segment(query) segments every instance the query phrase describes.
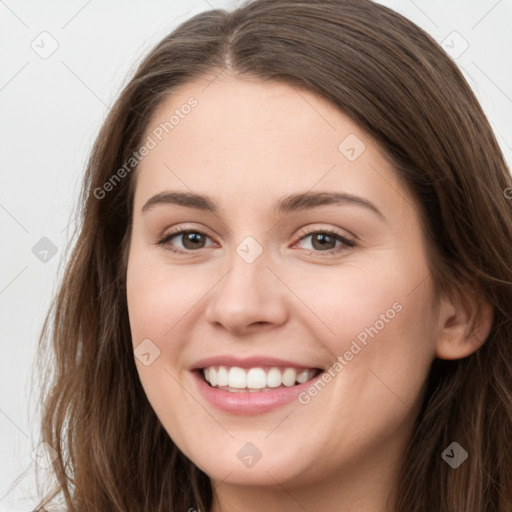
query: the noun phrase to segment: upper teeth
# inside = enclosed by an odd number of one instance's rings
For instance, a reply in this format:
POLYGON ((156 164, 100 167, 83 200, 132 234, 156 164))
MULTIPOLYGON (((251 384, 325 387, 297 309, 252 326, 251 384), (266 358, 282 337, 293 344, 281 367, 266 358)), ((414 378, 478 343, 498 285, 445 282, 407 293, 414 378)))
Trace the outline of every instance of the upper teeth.
POLYGON ((247 369, 238 367, 215 366, 211 366, 203 369, 204 378, 209 382, 212 387, 227 387, 240 389, 247 388, 252 389, 275 388, 283 385, 288 387, 294 386, 296 382, 303 383, 311 379, 316 373, 316 369, 310 369, 298 370, 294 368, 282 368, 273 367, 266 370, 260 367, 247 369))

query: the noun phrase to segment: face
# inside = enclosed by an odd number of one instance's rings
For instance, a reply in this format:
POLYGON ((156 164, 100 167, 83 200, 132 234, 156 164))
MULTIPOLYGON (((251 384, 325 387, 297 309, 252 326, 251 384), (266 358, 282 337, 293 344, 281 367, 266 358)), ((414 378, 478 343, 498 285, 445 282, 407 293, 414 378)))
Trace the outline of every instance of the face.
POLYGON ((189 458, 213 479, 235 486, 306 486, 336 476, 393 467, 412 429, 430 365, 435 355, 436 323, 433 313, 434 298, 417 210, 380 149, 356 124, 323 97, 283 84, 223 76, 190 82, 172 94, 156 111, 144 135, 150 149, 137 170, 127 276, 128 306, 136 365, 148 399, 170 437, 189 458))

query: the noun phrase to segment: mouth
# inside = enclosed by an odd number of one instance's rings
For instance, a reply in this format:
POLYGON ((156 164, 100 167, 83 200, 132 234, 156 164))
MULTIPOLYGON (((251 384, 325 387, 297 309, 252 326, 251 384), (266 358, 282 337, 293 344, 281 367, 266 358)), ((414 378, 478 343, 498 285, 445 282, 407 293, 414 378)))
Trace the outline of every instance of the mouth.
POLYGON ((292 388, 306 383, 316 378, 323 370, 316 368, 299 368, 279 366, 266 367, 262 366, 246 368, 236 366, 212 365, 195 370, 202 381, 206 383, 209 387, 232 393, 251 393, 268 392, 276 390, 280 388, 292 388))
POLYGON ((257 355, 244 358, 237 358, 229 354, 219 355, 196 361, 194 366, 190 369, 199 392, 208 403, 217 409, 234 416, 250 416, 268 413, 278 408, 293 404, 304 391, 311 386, 316 385, 316 381, 323 378, 325 370, 317 367, 309 367, 300 362, 257 355))

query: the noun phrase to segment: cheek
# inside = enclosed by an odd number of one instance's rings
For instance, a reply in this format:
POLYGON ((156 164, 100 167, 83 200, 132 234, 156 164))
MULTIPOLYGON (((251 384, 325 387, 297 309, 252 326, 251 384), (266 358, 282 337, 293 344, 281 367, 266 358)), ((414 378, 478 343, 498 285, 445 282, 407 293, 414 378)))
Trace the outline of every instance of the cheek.
POLYGON ((180 360, 187 338, 178 334, 181 329, 187 330, 193 328, 188 322, 187 315, 203 294, 199 294, 180 270, 156 263, 141 252, 133 251, 130 256, 127 275, 127 296, 130 325, 138 374, 146 396, 153 410, 175 442, 188 453, 187 443, 192 439, 202 439, 204 432, 200 429, 205 425, 196 421, 196 416, 202 413, 193 397, 185 391, 182 382, 185 369, 180 370, 180 360), (141 346, 145 346, 144 352, 150 352, 150 363, 146 365, 136 356, 141 346), (181 412, 178 416, 171 413, 170 405, 181 412))
MULTIPOLYGON (((329 351, 331 359, 328 373, 332 376, 325 385, 309 388, 301 397, 301 401, 311 418, 316 418, 315 427, 322 437, 331 439, 328 450, 335 458, 366 451, 378 440, 394 438, 398 432, 405 436, 421 401, 423 388, 434 353, 434 331, 429 319, 432 293, 429 279, 422 280, 427 274, 423 265, 410 265, 399 272, 391 266, 375 268, 370 276, 355 268, 322 287, 333 300, 316 301, 317 313, 334 332, 320 338, 329 351), (347 444, 332 432, 346 433, 347 444)), ((312 282, 311 298, 320 291, 320 286, 312 282)))
POLYGON ((171 266, 146 256, 140 251, 135 250, 130 256, 127 274, 127 296, 130 324, 134 345, 146 338, 163 339, 177 324, 197 303, 208 288, 205 284, 201 287, 195 286, 194 278, 190 273, 177 266, 171 266))
POLYGON ((283 279, 303 301, 307 307, 297 305, 292 312, 308 327, 315 330, 316 337, 330 346, 332 352, 338 354, 348 349, 353 339, 358 339, 364 344, 365 340, 382 339, 382 343, 392 337, 395 346, 428 331, 432 295, 427 264, 420 251, 401 252, 395 249, 373 252, 362 258, 350 260, 337 266, 319 266, 306 272, 303 268, 292 268, 281 274, 283 279))
POLYGON ((386 417, 386 408, 393 405, 388 399, 397 400, 398 411, 402 406, 402 402, 412 407, 418 399, 435 352, 435 329, 430 317, 433 293, 426 263, 421 254, 399 253, 390 250, 388 254, 380 253, 377 258, 345 265, 338 270, 326 269, 325 278, 298 273, 289 277, 298 296, 307 298, 307 306, 315 315, 307 314, 311 321, 307 324, 329 352, 333 374, 339 391, 332 396, 340 397, 341 403, 332 406, 341 407, 358 402, 376 404, 372 411, 382 417, 386 417))

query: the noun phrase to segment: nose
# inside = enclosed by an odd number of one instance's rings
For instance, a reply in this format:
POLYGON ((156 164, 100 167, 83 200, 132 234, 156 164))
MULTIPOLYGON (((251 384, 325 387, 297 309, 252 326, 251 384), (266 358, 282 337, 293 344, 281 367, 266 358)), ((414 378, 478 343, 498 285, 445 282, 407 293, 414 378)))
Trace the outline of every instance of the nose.
POLYGON ((213 288, 210 293, 205 315, 208 322, 218 329, 223 328, 233 334, 242 335, 270 329, 283 324, 287 321, 289 312, 287 305, 287 287, 281 282, 275 269, 271 269, 268 265, 268 260, 262 255, 250 264, 236 253, 231 260, 231 266, 228 271, 213 288))

